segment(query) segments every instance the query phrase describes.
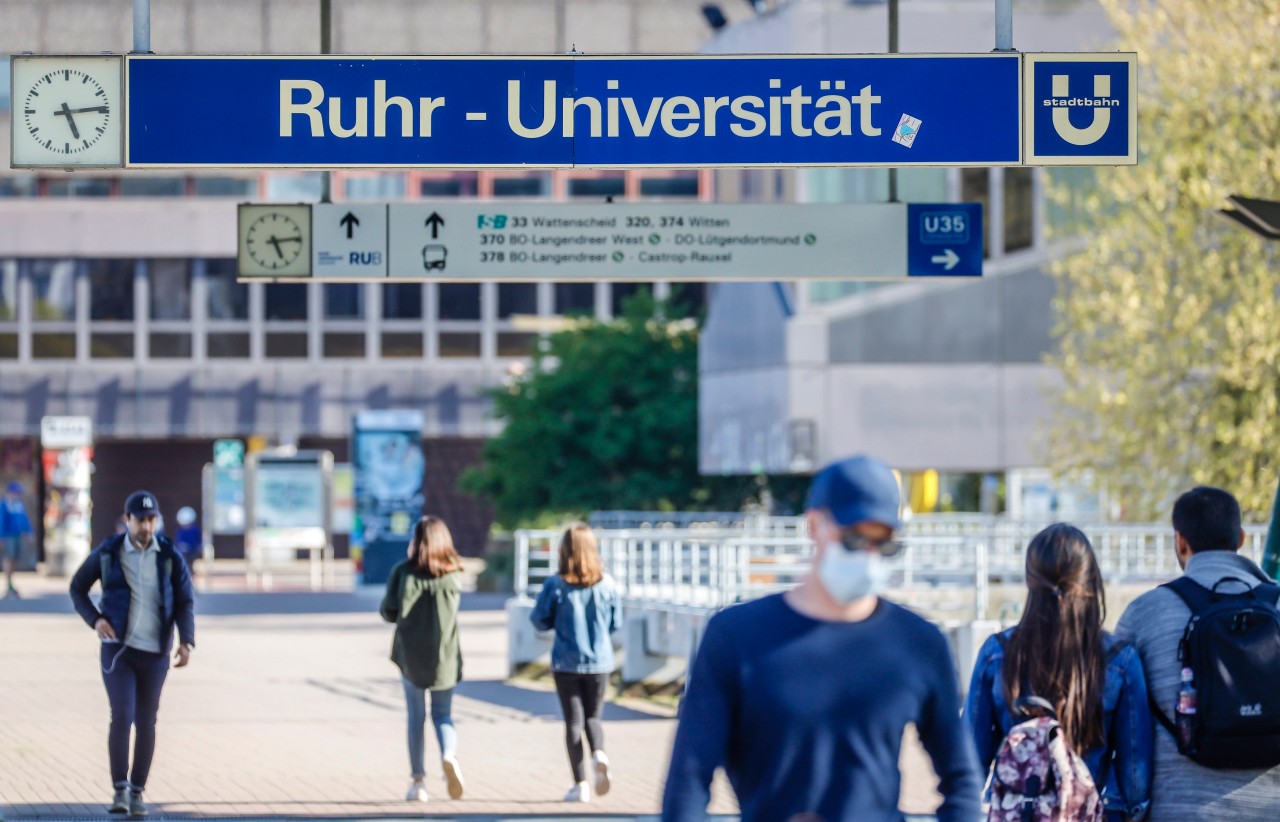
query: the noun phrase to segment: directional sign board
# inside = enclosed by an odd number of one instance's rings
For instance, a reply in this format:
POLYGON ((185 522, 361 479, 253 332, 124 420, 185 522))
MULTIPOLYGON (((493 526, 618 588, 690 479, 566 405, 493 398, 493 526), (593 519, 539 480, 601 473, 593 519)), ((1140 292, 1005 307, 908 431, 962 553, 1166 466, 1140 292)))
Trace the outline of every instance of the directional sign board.
MULTIPOLYGON (((506 281, 562 279, 617 280, 671 280, 890 279, 911 276, 979 276, 982 272, 982 225, 980 204, 898 204, 787 205, 769 204, 616 204, 574 205, 451 201, 362 206, 386 210, 388 279, 408 281, 506 281)), ((368 281, 368 272, 346 275, 316 269, 313 273, 327 280, 368 281)), ((341 208, 327 205, 313 221, 334 221, 341 208)), ((262 279, 261 272, 241 269, 243 279, 262 279)), ((271 279, 306 278, 296 273, 267 275, 271 279)))
POLYGON ((341 278, 349 280, 370 277, 385 277, 387 273, 387 208, 385 204, 329 204, 312 205, 313 258, 313 275, 317 278, 341 278))

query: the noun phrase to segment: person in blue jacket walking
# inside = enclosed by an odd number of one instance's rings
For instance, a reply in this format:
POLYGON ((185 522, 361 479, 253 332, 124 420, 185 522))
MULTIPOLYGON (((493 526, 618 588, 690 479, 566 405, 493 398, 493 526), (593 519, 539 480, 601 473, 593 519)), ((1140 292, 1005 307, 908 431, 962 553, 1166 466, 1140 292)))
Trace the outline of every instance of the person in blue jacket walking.
POLYGON ((533 625, 540 630, 555 632, 551 656, 551 666, 566 725, 566 742, 574 783, 563 799, 567 802, 589 802, 594 788, 595 795, 604 796, 611 788, 610 762, 604 750, 603 728, 600 720, 610 675, 616 666, 611 634, 621 628, 621 603, 614 581, 604 573, 595 538, 589 526, 578 522, 566 530, 559 545, 558 572, 545 581, 530 617, 533 625), (584 731, 592 752, 594 786, 587 781, 582 743, 584 731))
POLYGON ((1070 746, 1083 758, 1102 796, 1107 822, 1146 818, 1152 791, 1153 725, 1147 698, 1145 673, 1137 649, 1104 631, 1105 603, 1103 580, 1087 535, 1069 524, 1059 523, 1043 529, 1028 544, 1026 560, 1027 599, 1018 625, 987 639, 978 654, 964 712, 984 773, 988 772, 1009 729, 1025 719, 1009 708, 1022 696, 1037 695, 1052 703, 1070 746))
POLYGON ((169 657, 175 627, 179 637, 174 667, 187 666, 194 643, 194 593, 187 564, 166 537, 156 534, 160 510, 154 494, 139 490, 128 497, 124 509, 126 532, 109 537, 93 550, 71 579, 70 593, 75 609, 101 640, 101 671, 111 710, 108 749, 114 793, 109 811, 139 818, 148 815, 142 798, 155 749, 155 727, 161 691, 169 668, 169 657), (100 584, 101 595, 96 605, 88 594, 95 581, 100 584), (132 771, 128 770, 130 730, 135 734, 132 771))
POLYGON ((13 583, 13 574, 21 557, 23 540, 28 538, 33 531, 22 496, 24 490, 21 484, 15 481, 8 484, 4 498, 0 500, 0 558, 2 558, 6 584, 5 596, 19 598, 19 594, 13 583))

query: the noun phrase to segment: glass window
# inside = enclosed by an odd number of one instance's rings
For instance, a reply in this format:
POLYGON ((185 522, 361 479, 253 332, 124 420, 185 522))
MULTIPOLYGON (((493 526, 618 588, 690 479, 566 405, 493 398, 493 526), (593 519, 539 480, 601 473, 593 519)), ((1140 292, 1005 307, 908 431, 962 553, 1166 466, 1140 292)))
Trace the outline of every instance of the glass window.
POLYGON ((478 358, 481 353, 481 339, 479 333, 455 333, 445 332, 439 334, 439 356, 443 358, 478 358))
POLYGON ((555 313, 562 315, 595 315, 595 285, 591 283, 572 282, 574 283, 555 283, 554 288, 554 299, 555 313))
POLYGON ((381 357, 386 358, 420 358, 423 354, 423 335, 419 332, 388 332, 381 335, 381 357))
POLYGON ((158 177, 145 177, 125 176, 120 179, 120 195, 126 197, 177 197, 184 196, 186 192, 186 181, 182 178, 158 177))
POLYGON ((497 355, 501 357, 522 357, 531 355, 533 345, 537 338, 538 334, 518 332, 502 332, 497 335, 497 355))
POLYGON ((266 333, 265 338, 265 354, 267 358, 307 358, 307 335, 298 333, 266 333))
POLYGON ((194 195, 204 197, 234 197, 241 198, 256 197, 258 189, 258 181, 254 179, 248 179, 217 177, 195 177, 194 182, 194 195))
POLYGON ((18 273, 16 260, 2 260, 0 264, 0 322, 10 322, 15 320, 17 316, 17 295, 18 273))
POLYGON ((0 333, 0 359, 16 359, 18 355, 18 338, 17 334, 10 334, 0 333))
POLYGON ((549 175, 494 178, 493 183, 493 196, 498 197, 535 197, 550 194, 550 179, 549 175))
POLYGON ((497 285, 498 295, 498 318, 505 319, 517 314, 524 315, 537 315, 537 285, 530 283, 502 284, 497 285))
POLYGON ((304 174, 284 174, 278 173, 269 175, 266 182, 267 202, 297 202, 316 201, 321 197, 323 190, 323 180, 321 172, 311 172, 304 174))
POLYGON ((131 359, 134 355, 134 337, 132 333, 93 333, 90 339, 90 357, 97 359, 131 359))
POLYGON ((481 299, 480 285, 467 283, 443 283, 438 286, 438 317, 442 320, 479 320, 481 315, 480 299, 481 299))
POLYGON ((404 199, 407 181, 402 173, 388 173, 377 175, 364 175, 344 178, 345 197, 351 200, 375 200, 404 199))
POLYGON ((91 260, 88 265, 88 273, 90 284, 90 316, 91 320, 114 321, 130 321, 134 319, 134 302, 135 260, 91 260))
POLYGON ((79 179, 50 179, 47 183, 47 192, 49 197, 109 197, 112 193, 112 180, 101 178, 81 178, 79 179))
POLYGON ((642 196, 653 197, 697 197, 699 193, 699 177, 697 173, 668 177, 642 177, 640 181, 640 192, 642 196))
POLYGON ((365 354, 365 337, 363 333, 353 332, 332 332, 323 334, 323 356, 327 358, 363 358, 365 354))
POLYGON ((441 197, 476 196, 478 189, 478 175, 474 172, 462 172, 446 177, 428 177, 419 179, 419 194, 423 197, 441 197))
MULTIPOLYGON (((991 215, 989 201, 988 170, 984 168, 967 168, 961 170, 961 201, 968 203, 980 203, 982 207, 982 219, 984 227, 990 226, 991 215)), ((983 245, 985 258, 990 256, 989 230, 984 230, 983 245)))
POLYGON ((364 315, 364 285, 357 283, 343 283, 341 284, 327 284, 323 286, 324 317, 334 319, 362 319, 364 315))
POLYGON ((648 283, 612 283, 611 300, 612 312, 615 317, 623 314, 625 303, 633 296, 641 292, 652 293, 652 286, 648 283))
POLYGON ((206 281, 208 318, 212 320, 243 320, 249 317, 249 284, 236 282, 237 262, 233 259, 211 259, 206 261, 206 281))
POLYGON ((11 74, 11 66, 9 61, 0 61, 0 98, 0 112, 7 111, 10 109, 11 101, 10 96, 11 74))
POLYGON ((0 197, 31 197, 36 195, 36 179, 32 177, 2 177, 0 181, 0 197))
POLYGON ((266 284, 264 293, 265 299, 265 320, 307 320, 307 286, 303 284, 266 284))
POLYGON ((32 337, 32 356, 36 359, 74 359, 76 354, 76 341, 73 333, 34 333, 32 337))
POLYGON ((250 357, 250 337, 248 333, 231 333, 217 332, 208 335, 206 341, 206 350, 208 358, 234 358, 242 359, 250 357))
POLYGON ((625 192, 625 180, 621 173, 603 176, 572 178, 568 181, 568 196, 596 197, 615 196, 623 196, 625 192))
POLYGON ((34 305, 33 319, 37 321, 73 321, 75 317, 75 301, 76 267, 75 262, 70 260, 32 260, 30 264, 29 275, 31 279, 34 305))
POLYGON ((182 333, 169 333, 151 333, 149 341, 149 357, 159 359, 185 359, 192 357, 192 338, 190 334, 182 333))
POLYGON ((383 286, 382 305, 383 317, 387 319, 420 319, 423 315, 423 286, 419 284, 409 283, 405 284, 388 284, 383 286))
POLYGON ((1004 250, 1008 252, 1029 248, 1033 245, 1034 232, 1033 169, 1028 167, 1008 167, 1003 170, 1004 250))
POLYGON ((189 260, 151 260, 150 265, 150 317, 154 320, 187 320, 191 318, 191 309, 192 277, 189 260))

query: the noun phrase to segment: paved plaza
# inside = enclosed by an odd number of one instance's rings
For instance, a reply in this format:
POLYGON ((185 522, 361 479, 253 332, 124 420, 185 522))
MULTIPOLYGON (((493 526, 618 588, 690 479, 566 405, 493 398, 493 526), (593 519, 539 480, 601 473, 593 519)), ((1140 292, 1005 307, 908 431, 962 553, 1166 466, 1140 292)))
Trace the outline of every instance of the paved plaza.
MULTIPOLYGON (((670 711, 632 702, 609 704, 604 715, 608 750, 614 764, 615 786, 609 796, 575 807, 558 801, 571 783, 557 699, 551 689, 506 683, 506 629, 502 595, 466 594, 461 622, 465 675, 453 704, 467 793, 460 802, 447 799, 433 738, 428 730, 428 789, 433 798, 426 806, 401 801, 408 782, 403 701, 398 673, 388 658, 392 629, 376 616, 381 589, 252 592, 227 577, 198 597, 197 645, 189 668, 170 671, 161 706, 156 759, 146 794, 154 816, 383 818, 398 816, 643 816, 657 813, 674 724, 670 711)), ((18 580, 24 599, 0 601, 0 819, 103 819, 110 794, 106 745, 108 708, 98 667, 96 637, 71 610, 64 581, 24 575, 18 580)), ((912 749, 902 807, 927 812, 936 805, 927 766, 912 749)), ((712 811, 731 815, 736 810, 730 792, 718 785, 712 811)))

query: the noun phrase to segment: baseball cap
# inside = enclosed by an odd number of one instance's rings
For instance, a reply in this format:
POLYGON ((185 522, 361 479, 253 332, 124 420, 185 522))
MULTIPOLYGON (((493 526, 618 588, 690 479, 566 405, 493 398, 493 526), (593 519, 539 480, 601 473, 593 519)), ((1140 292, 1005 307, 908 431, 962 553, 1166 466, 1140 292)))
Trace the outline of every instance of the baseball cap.
POLYGON ((813 478, 806 501, 806 509, 827 510, 839 526, 847 527, 863 522, 878 522, 896 529, 901 523, 899 514, 900 494, 897 480, 891 469, 881 461, 865 455, 858 455, 826 466, 813 478))
POLYGON ((24 489, 21 483, 17 481, 11 481, 7 486, 7 492, 13 494, 22 494, 24 489))
POLYGON ((153 494, 144 490, 139 490, 131 494, 127 499, 125 505, 125 513, 138 518, 149 516, 158 516, 160 512, 158 502, 153 494))

